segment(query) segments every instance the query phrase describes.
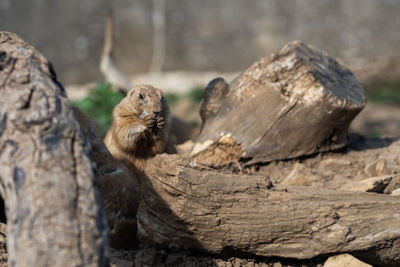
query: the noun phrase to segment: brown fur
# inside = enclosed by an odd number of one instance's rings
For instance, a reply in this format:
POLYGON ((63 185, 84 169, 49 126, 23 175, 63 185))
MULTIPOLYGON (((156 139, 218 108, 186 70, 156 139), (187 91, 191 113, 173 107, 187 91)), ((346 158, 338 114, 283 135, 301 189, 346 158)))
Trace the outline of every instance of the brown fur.
POLYGON ((114 157, 128 165, 133 165, 140 169, 144 168, 147 159, 157 154, 165 152, 174 152, 168 140, 169 116, 169 109, 167 103, 160 90, 148 85, 139 85, 131 89, 123 100, 114 108, 113 115, 113 123, 105 138, 105 144, 114 157))

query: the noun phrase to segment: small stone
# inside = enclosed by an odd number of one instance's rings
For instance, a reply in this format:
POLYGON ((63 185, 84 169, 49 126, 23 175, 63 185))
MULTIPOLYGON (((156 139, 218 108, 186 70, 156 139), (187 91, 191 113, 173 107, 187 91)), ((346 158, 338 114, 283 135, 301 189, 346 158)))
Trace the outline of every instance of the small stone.
POLYGON ((372 192, 379 193, 383 193, 384 189, 388 186, 391 181, 395 176, 391 175, 387 175, 389 176, 385 176, 373 177, 359 181, 347 183, 339 189, 351 191, 372 192))
POLYGON ((361 261, 349 254, 340 254, 342 255, 333 256, 327 259, 328 260, 324 263, 323 267, 372 267, 372 265, 367 264, 361 261))
POLYGON ((400 188, 393 190, 391 194, 393 196, 400 196, 400 188))
POLYGON ((178 153, 182 155, 189 156, 193 148, 195 143, 191 140, 189 140, 181 144, 177 145, 176 144, 176 149, 178 153))
POLYGON ((281 183, 281 184, 286 185, 293 185, 308 186, 312 185, 313 181, 317 180, 318 176, 314 175, 309 168, 306 167, 302 164, 298 163, 296 163, 292 170, 289 174, 281 183))
POLYGON ((378 160, 369 164, 365 167, 365 173, 367 173, 370 177, 381 176, 385 175, 386 173, 386 164, 385 160, 381 159, 382 160, 378 160))
POLYGON ((319 166, 324 169, 327 168, 337 168, 345 166, 349 166, 351 163, 350 161, 342 159, 329 158, 320 162, 319 166))

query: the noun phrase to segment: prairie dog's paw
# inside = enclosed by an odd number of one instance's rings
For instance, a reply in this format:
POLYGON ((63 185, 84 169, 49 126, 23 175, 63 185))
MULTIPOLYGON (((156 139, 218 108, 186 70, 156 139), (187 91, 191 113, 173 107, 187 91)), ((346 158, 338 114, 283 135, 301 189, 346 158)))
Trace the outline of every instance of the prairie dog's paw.
POLYGON ((161 116, 157 118, 157 128, 162 129, 165 125, 165 121, 164 117, 161 116))
POLYGON ((144 124, 145 124, 147 128, 151 128, 154 127, 155 123, 156 123, 156 119, 151 115, 148 115, 143 118, 144 124))

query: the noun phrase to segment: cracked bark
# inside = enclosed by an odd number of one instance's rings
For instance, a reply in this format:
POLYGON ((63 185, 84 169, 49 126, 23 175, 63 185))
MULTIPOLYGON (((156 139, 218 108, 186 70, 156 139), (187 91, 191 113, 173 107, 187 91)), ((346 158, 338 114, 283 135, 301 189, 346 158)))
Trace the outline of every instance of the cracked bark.
POLYGON ((240 161, 250 164, 297 157, 342 148, 346 145, 347 128, 352 120, 365 105, 365 98, 361 84, 352 73, 322 51, 299 41, 295 41, 284 46, 280 52, 260 59, 252 65, 229 84, 219 78, 210 82, 206 89, 200 112, 203 121, 202 130, 197 140, 191 155, 194 161, 217 167, 240 161))
POLYGON ((105 215, 101 205, 100 195, 96 187, 97 180, 92 163, 89 157, 89 144, 84 137, 62 86, 57 80, 51 65, 41 54, 15 34, 0 31, 0 173, 2 197, 5 201, 7 221, 7 246, 10 266, 106 266, 108 262, 107 235, 105 215))
POLYGON ((137 216, 138 224, 138 234, 142 241, 150 245, 173 249, 187 249, 200 251, 209 254, 218 254, 228 256, 251 255, 256 256, 307 259, 337 253, 349 253, 366 262, 379 265, 396 266, 400 265, 400 198, 387 195, 341 191, 295 186, 272 186, 267 177, 256 175, 236 175, 223 173, 197 165, 192 162, 177 155, 158 155, 149 163, 141 185, 142 198, 137 216))

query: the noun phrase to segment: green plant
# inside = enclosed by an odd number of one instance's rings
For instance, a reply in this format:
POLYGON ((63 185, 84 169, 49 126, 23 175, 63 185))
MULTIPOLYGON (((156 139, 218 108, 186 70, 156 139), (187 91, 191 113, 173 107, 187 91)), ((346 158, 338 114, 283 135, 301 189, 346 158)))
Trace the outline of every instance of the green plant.
POLYGON ((196 103, 200 103, 203 98, 204 94, 204 88, 202 87, 193 87, 186 95, 186 97, 190 99, 192 102, 196 103))
POLYGON ((101 82, 96 85, 96 87, 91 89, 88 95, 84 98, 71 104, 75 106, 90 116, 96 125, 98 131, 101 136, 104 137, 108 130, 112 122, 112 113, 114 106, 120 102, 124 96, 124 94, 120 92, 114 92, 110 84, 101 82))
POLYGON ((382 102, 400 105, 400 79, 388 80, 378 79, 372 78, 365 82, 364 86, 368 100, 372 102, 382 102))
POLYGON ((164 93, 164 96, 167 101, 167 103, 171 106, 175 105, 180 99, 180 96, 178 94, 174 93, 164 93))

